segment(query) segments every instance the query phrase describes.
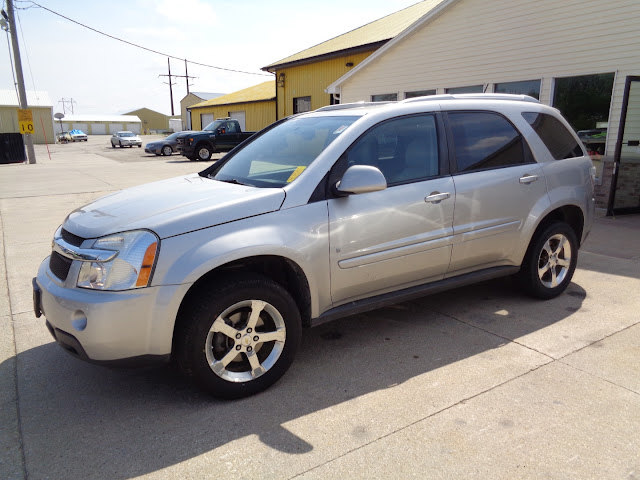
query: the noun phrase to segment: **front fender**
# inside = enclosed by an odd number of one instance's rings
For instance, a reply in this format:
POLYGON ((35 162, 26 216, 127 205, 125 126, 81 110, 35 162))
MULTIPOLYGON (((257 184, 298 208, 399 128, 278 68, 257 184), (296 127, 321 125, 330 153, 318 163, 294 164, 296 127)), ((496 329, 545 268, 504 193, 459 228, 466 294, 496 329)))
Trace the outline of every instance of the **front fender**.
POLYGON ((312 316, 317 316, 324 310, 330 307, 330 298, 328 248, 328 227, 326 202, 319 202, 290 209, 273 212, 180 235, 162 240, 158 262, 154 274, 153 285, 192 284, 205 275, 229 263, 246 258, 265 255, 282 257, 296 263, 306 276, 310 291, 312 316))

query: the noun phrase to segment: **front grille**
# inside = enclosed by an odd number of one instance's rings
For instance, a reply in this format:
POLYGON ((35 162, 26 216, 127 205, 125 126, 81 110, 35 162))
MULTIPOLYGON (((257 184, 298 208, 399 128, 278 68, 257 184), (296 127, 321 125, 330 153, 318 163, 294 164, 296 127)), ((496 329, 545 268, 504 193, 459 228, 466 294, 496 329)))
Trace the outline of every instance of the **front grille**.
POLYGON ((71 259, 65 257, 54 251, 50 257, 50 261, 49 266, 52 273, 62 281, 66 280, 68 273, 72 263, 71 259))
POLYGON ((73 234, 64 229, 61 229, 61 235, 63 240, 70 244, 74 246, 80 247, 84 240, 83 238, 73 234))

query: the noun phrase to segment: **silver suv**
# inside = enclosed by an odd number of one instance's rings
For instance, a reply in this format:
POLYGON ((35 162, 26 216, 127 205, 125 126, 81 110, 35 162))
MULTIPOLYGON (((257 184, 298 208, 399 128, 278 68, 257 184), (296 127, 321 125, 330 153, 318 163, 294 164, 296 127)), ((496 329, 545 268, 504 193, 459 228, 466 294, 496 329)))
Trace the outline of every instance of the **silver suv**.
POLYGON ((592 164, 577 136, 557 111, 527 96, 493 95, 445 95, 406 100, 398 103, 338 105, 283 119, 259 133, 202 172, 128 189, 100 199, 69 214, 54 236, 52 255, 44 260, 34 281, 35 315, 45 314, 49 330, 64 349, 87 361, 110 364, 174 358, 183 371, 215 396, 234 399, 264 390, 282 376, 294 359, 303 327, 438 291, 506 275, 515 275, 527 293, 542 299, 558 296, 570 283, 576 265, 578 250, 590 230, 594 212, 592 164))

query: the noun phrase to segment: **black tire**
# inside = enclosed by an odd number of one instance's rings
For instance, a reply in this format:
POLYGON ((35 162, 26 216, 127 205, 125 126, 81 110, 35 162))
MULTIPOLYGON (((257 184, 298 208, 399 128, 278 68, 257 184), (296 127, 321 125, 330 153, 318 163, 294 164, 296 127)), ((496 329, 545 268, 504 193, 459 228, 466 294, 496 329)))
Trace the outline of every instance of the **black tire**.
POLYGON ((197 159, 202 161, 206 161, 210 159, 212 154, 212 150, 208 145, 202 144, 197 146, 196 147, 196 157, 197 159))
POLYGON ((121 142, 119 140, 119 144, 120 148, 123 148, 123 146, 121 142))
POLYGON ((280 285, 261 275, 246 274, 225 277, 224 281, 207 284, 196 292, 189 305, 182 309, 175 332, 174 345, 175 358, 180 369, 201 387, 216 397, 227 399, 239 398, 255 394, 271 386, 285 373, 293 361, 301 340, 301 322, 298 308, 290 294, 280 285))
POLYGON ((162 147, 162 155, 166 156, 170 156, 173 152, 172 148, 170 145, 166 145, 162 147))
POLYGON ((138 148, 141 148, 141 145, 138 145, 138 148))
POLYGON ((563 222, 555 222, 542 230, 532 239, 518 276, 521 284, 526 293, 536 298, 545 299, 551 299, 562 293, 570 283, 576 267, 578 255, 578 242, 574 230, 567 224, 563 222))
POLYGON ((112 148, 116 148, 114 144, 112 142, 111 144, 112 148))

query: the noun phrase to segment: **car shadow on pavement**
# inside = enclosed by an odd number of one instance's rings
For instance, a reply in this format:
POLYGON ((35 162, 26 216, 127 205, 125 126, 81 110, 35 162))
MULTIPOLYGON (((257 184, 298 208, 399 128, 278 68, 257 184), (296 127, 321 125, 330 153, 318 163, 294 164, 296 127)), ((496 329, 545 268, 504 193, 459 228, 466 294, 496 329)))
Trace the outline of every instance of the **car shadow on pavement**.
MULTIPOLYGON (((574 282, 565 294, 546 303, 523 297, 506 278, 451 291, 336 321, 305 331, 298 357, 287 374, 267 391, 249 398, 233 401, 216 400, 189 384, 170 366, 141 369, 111 369, 80 362, 52 342, 20 353, 17 357, 19 411, 26 466, 30 478, 100 478, 125 479, 166 468, 251 436, 257 436, 265 447, 289 454, 308 453, 321 446, 286 429, 286 423, 311 415, 331 421, 353 421, 352 438, 344 440, 365 443, 367 424, 358 425, 358 418, 335 419, 332 412, 324 410, 384 389, 390 397, 389 409, 408 400, 402 384, 425 375, 443 375, 437 370, 502 347, 519 337, 552 325, 579 309, 587 293, 574 282), (528 315, 535 310, 543 314, 528 315)), ((416 400, 438 411, 460 400, 459 393, 442 393, 443 389, 464 390, 468 398, 476 394, 466 378, 453 376, 437 387, 424 380, 416 400)), ((13 376, 14 363, 12 358, 0 365, 0 376, 13 376)), ((504 366, 499 354, 493 361, 496 369, 504 366)), ((260 453, 250 451, 237 453, 249 457, 260 453)), ((488 374, 485 382, 499 382, 488 374)), ((329 428, 320 423, 316 428, 329 428)))

